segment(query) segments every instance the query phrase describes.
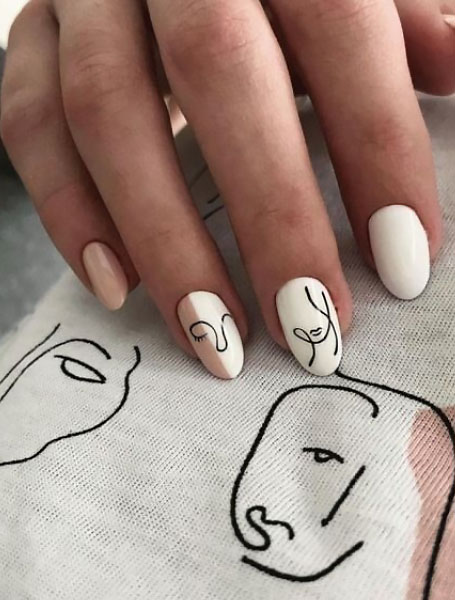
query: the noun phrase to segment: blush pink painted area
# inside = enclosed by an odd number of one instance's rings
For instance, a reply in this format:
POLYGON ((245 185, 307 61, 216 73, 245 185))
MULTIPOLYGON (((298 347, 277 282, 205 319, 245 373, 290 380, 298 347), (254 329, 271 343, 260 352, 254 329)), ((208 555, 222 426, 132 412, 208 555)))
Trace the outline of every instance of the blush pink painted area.
MULTIPOLYGON (((455 468, 452 445, 444 423, 430 409, 420 412, 413 425, 409 456, 416 480, 421 499, 421 511, 410 573, 408 591, 406 600, 422 600, 429 563, 439 524, 454 478, 455 468)), ((452 507, 440 550, 433 579, 429 600, 455 600, 455 507, 452 507)), ((444 410, 454 427, 455 424, 455 407, 444 410)))
POLYGON ((210 335, 202 342, 196 342, 191 335, 189 328, 192 324, 201 319, 201 316, 190 294, 181 300, 178 306, 178 315, 183 328, 191 344, 199 358, 206 368, 214 375, 222 379, 231 379, 232 375, 227 370, 222 359, 222 355, 216 349, 216 348, 210 335))

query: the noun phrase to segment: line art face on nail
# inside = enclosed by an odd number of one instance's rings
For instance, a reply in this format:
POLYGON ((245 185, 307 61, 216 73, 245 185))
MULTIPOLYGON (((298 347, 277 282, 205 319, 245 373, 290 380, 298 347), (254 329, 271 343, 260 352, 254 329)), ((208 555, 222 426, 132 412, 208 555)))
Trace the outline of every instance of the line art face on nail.
POLYGON ((334 345, 333 356, 337 356, 339 352, 340 347, 338 335, 334 322, 332 318, 328 301, 325 292, 321 289, 321 295, 324 305, 324 309, 318 306, 312 297, 308 286, 305 286, 305 293, 310 305, 327 319, 327 324, 325 330, 321 327, 319 327, 312 329, 308 332, 303 328, 297 327, 293 329, 293 333, 298 339, 311 345, 312 350, 312 354, 307 366, 311 367, 315 361, 317 345, 326 342, 331 332, 333 332, 334 338, 334 345))
POLYGON ((189 327, 189 331, 195 342, 202 342, 207 339, 209 332, 199 329, 207 326, 215 336, 215 347, 218 353, 224 352, 228 349, 229 345, 224 325, 226 318, 234 319, 230 313, 225 313, 222 317, 220 327, 221 337, 219 334, 215 326, 209 322, 204 320, 200 320, 194 323, 189 327))

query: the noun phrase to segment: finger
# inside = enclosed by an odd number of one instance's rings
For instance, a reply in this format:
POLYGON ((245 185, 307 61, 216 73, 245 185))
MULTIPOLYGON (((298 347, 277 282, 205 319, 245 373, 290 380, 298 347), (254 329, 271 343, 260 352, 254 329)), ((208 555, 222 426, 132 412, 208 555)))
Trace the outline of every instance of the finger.
POLYGON ((302 5, 294 0, 272 3, 297 55, 314 104, 322 122, 346 207, 358 242, 368 261, 375 263, 378 273, 386 287, 399 298, 410 299, 421 294, 429 278, 429 254, 434 257, 441 243, 441 223, 430 142, 409 75, 399 19, 392 0, 346 0, 342 2, 323 3, 313 0, 302 5))
POLYGON ((454 0, 395 0, 401 20, 405 38, 408 59, 415 87, 425 92, 440 95, 447 95, 455 92, 455 4, 454 0))
POLYGON ((178 163, 165 104, 156 86, 146 25, 139 2, 128 0, 104 0, 94 3, 90 0, 56 0, 56 10, 59 21, 61 38, 60 50, 63 98, 69 124, 78 148, 123 239, 142 281, 158 306, 175 337, 186 349, 190 350, 189 339, 196 352, 210 370, 221 377, 235 377, 243 365, 243 349, 234 321, 246 336, 246 321, 242 307, 214 243, 204 226, 186 188, 178 163), (224 336, 221 320, 226 313, 234 316, 226 325, 231 337, 229 349, 221 350, 216 338, 224 336), (190 325, 200 321, 210 322, 216 329, 193 332, 190 325), (176 307, 186 297, 178 313, 176 307))
POLYGON ((285 61, 260 5, 252 0, 232 0, 228 3, 221 0, 175 0, 172 4, 164 0, 149 0, 149 6, 157 40, 172 89, 197 136, 229 210, 229 214, 267 324, 272 336, 283 345, 288 344, 305 367, 320 375, 332 372, 339 361, 342 350, 333 355, 334 341, 330 330, 331 358, 321 351, 311 365, 311 344, 294 336, 294 328, 320 329, 319 321, 326 319, 308 301, 301 279, 306 278, 310 287, 315 279, 323 284, 314 284, 319 303, 323 288, 336 307, 342 328, 347 328, 351 317, 350 294, 341 269, 335 240, 310 164, 296 109, 285 61), (286 283, 297 279, 301 283, 288 286, 286 296, 297 297, 296 301, 278 302, 278 315, 275 296, 286 283))
POLYGON ((137 283, 137 275, 117 232, 94 187, 77 153, 66 125, 61 99, 58 72, 58 33, 56 24, 45 3, 34 1, 27 5, 12 28, 2 89, 2 137, 17 169, 29 191, 44 225, 53 241, 68 263, 83 282, 95 291, 100 299, 108 308, 115 309, 121 307, 128 291, 137 283))

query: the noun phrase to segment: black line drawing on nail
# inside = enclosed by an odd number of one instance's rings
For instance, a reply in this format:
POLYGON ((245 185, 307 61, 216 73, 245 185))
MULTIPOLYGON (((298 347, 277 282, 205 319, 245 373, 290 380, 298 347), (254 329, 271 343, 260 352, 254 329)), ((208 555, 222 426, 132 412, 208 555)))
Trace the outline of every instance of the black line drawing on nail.
POLYGON ((332 318, 328 301, 325 292, 321 289, 321 295, 325 308, 321 309, 312 298, 308 286, 305 286, 305 292, 308 300, 313 308, 321 314, 327 319, 327 325, 325 330, 321 327, 319 327, 312 329, 308 332, 302 328, 298 327, 294 328, 293 331, 294 336, 303 341, 311 345, 312 351, 312 355, 307 366, 312 366, 316 357, 316 349, 318 345, 324 343, 332 330, 334 337, 334 350, 333 355, 336 356, 339 351, 339 340, 336 328, 332 318))
MULTIPOLYGON (((353 530, 351 541, 345 535, 346 546, 332 556, 327 555, 319 568, 305 569, 305 559, 311 555, 311 547, 318 535, 327 536, 335 523, 343 521, 349 510, 351 498, 367 494, 364 479, 369 477, 369 486, 376 464, 354 464, 362 458, 354 454, 348 458, 329 447, 330 442, 299 447, 299 442, 289 442, 296 446, 290 453, 282 434, 290 415, 305 415, 303 421, 294 426, 293 431, 312 438, 312 417, 307 414, 311 407, 305 403, 318 401, 315 410, 319 410, 319 395, 309 401, 310 394, 320 394, 331 401, 327 403, 327 411, 332 409, 330 402, 341 402, 342 398, 358 407, 366 426, 376 427, 392 408, 401 411, 406 407, 412 417, 425 410, 441 424, 450 444, 450 486, 441 514, 435 516, 437 523, 419 600, 432 600, 432 589, 439 555, 455 497, 455 432, 446 413, 433 403, 415 395, 380 384, 352 377, 337 370, 336 375, 341 381, 337 385, 310 384, 294 387, 281 394, 267 413, 234 481, 230 502, 230 521, 235 536, 247 552, 240 559, 242 563, 268 576, 296 583, 307 584, 326 578, 343 565, 346 569, 362 560, 366 547, 370 553, 374 545, 374 540, 365 539, 353 530), (285 505, 292 500, 292 487, 286 490, 286 482, 291 483, 295 490, 300 490, 293 510, 302 506, 304 489, 296 474, 300 472, 304 478, 307 469, 312 469, 317 474, 322 472, 346 481, 323 518, 311 520, 311 537, 305 538, 309 530, 300 528, 308 517, 306 513, 300 522, 285 505), (295 554, 302 563, 301 571, 292 572, 282 566, 280 551, 308 539, 308 546, 298 546, 295 554), (286 478, 286 466, 293 456, 300 468, 299 458, 302 454, 306 457, 305 468, 293 471, 292 478, 286 478), (375 396, 381 391, 388 393, 380 406, 375 396), (367 387, 368 393, 357 388, 356 384, 367 387), (278 553, 273 553, 274 544, 280 548, 278 553), (260 480, 267 477, 270 470, 270 482, 260 480), (327 472, 318 469, 332 469, 327 472)), ((324 514, 323 508, 316 505, 314 511, 324 514)), ((383 451, 378 457, 379 462, 386 460, 383 451)), ((290 565, 287 558, 284 565, 290 565)))
MULTIPOLYGON (((101 371, 90 364, 89 359, 85 361, 70 356, 75 347, 95 349, 106 361, 110 361, 113 356, 102 346, 93 340, 85 338, 71 338, 55 343, 35 356, 37 352, 53 339, 61 327, 60 323, 43 340, 22 356, 0 381, 0 385, 5 383, 11 375, 13 380, 7 385, 6 390, 0 393, 0 416, 3 403, 10 399, 11 395, 33 367, 39 365, 39 361, 47 357, 58 359, 61 373, 70 380, 87 385, 87 390, 86 394, 90 394, 88 387, 94 385, 103 385, 107 384, 107 378, 101 371), (26 363, 27 358, 31 358, 30 362, 26 363)), ((89 434, 101 428, 114 418, 126 404, 131 388, 131 377, 141 363, 141 353, 138 346, 133 346, 133 354, 131 364, 126 372, 119 391, 119 399, 115 401, 115 407, 111 408, 108 414, 98 419, 95 424, 84 427, 77 431, 70 431, 39 443, 35 451, 17 450, 20 454, 26 454, 0 461, 0 468, 26 463, 40 456, 47 448, 61 441, 89 434)))
POLYGON ((202 342, 208 337, 209 333, 208 331, 197 333, 195 329, 204 326, 209 327, 214 334, 215 338, 215 344, 216 350, 220 353, 225 352, 229 346, 226 334, 224 323, 227 318, 233 319, 232 315, 226 312, 221 319, 221 336, 219 336, 217 329, 209 322, 204 320, 200 320, 192 324, 189 328, 190 333, 196 343, 202 342), (222 335, 222 340, 220 339, 222 335))

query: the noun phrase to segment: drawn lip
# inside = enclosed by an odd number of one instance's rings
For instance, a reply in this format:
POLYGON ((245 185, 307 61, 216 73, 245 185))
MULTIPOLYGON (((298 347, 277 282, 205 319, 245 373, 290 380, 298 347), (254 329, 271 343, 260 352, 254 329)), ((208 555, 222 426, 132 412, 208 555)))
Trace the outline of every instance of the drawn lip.
POLYGON ((322 334, 322 327, 320 327, 310 330, 310 334, 314 336, 318 336, 322 334))

